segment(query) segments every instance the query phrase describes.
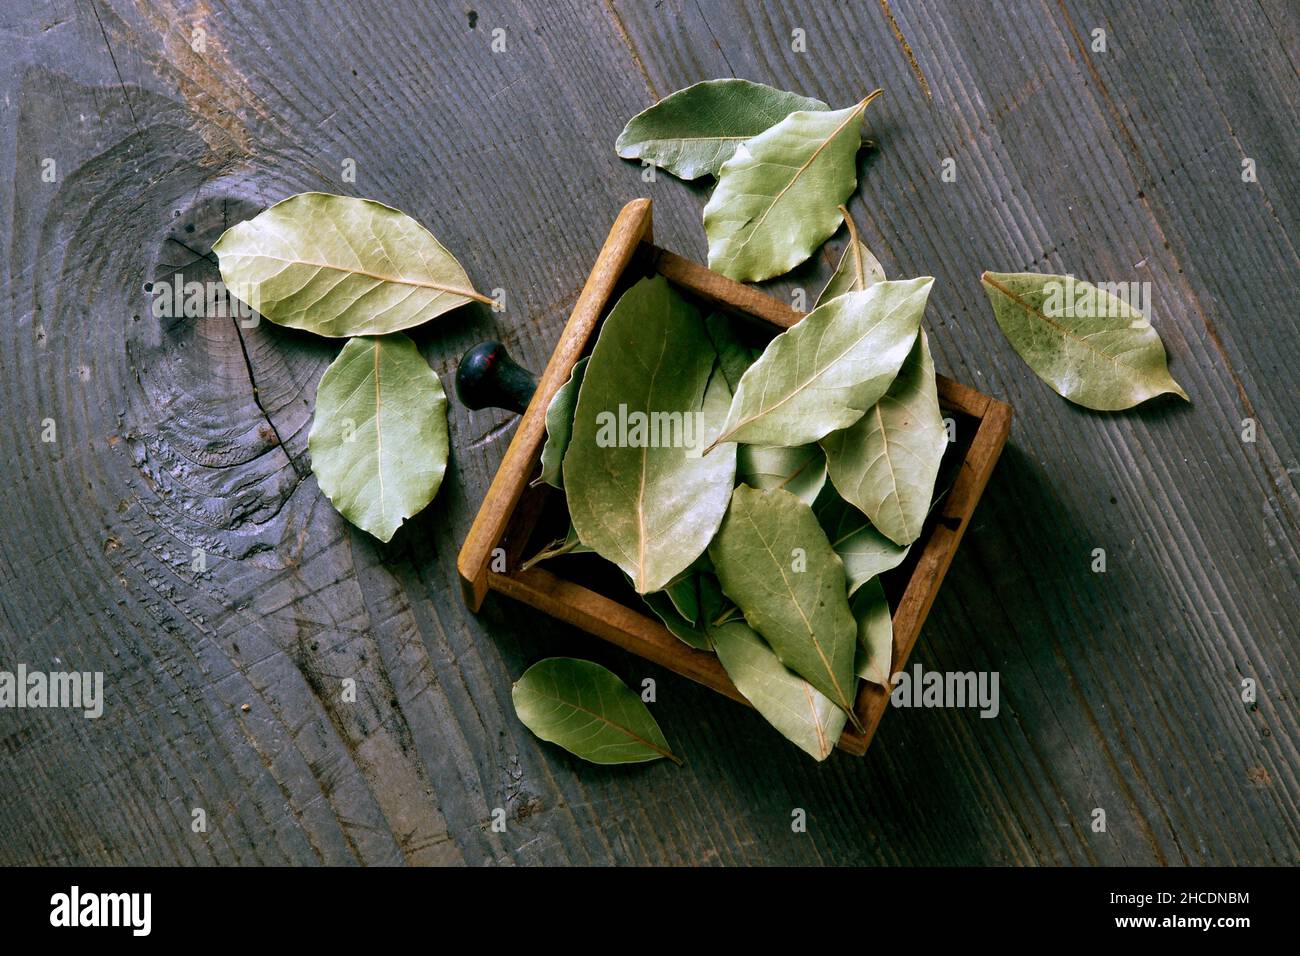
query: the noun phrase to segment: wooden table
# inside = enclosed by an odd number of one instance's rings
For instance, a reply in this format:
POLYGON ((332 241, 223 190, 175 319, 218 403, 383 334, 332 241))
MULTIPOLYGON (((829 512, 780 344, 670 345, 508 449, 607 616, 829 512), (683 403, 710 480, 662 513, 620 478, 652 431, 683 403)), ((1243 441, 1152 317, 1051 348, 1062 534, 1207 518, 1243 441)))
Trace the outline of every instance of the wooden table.
MULTIPOLYGON (((108 704, 99 721, 65 710, 0 710, 0 863, 287 863, 1292 864, 1300 860, 1298 727, 1297 264, 1297 8, 1285 3, 1002 2, 718 3, 226 3, 221 0, 14 0, 0 12, 0 250, 0 515, 0 668, 103 670, 108 704), (839 754, 816 766, 746 709, 498 597, 474 618, 458 596, 454 557, 516 421, 506 413, 452 411, 453 465, 436 502, 386 547, 342 522, 312 480, 306 445, 317 379, 340 345, 269 325, 153 316, 145 282, 216 276, 205 253, 224 227, 293 192, 316 189, 373 197, 412 213, 458 255, 481 290, 505 289, 507 312, 467 307, 417 332, 417 341, 446 384, 467 346, 498 336, 525 365, 541 368, 618 207, 640 194, 654 197, 656 241, 698 261, 706 255, 699 215, 708 191, 617 159, 612 145, 625 120, 660 97, 701 78, 742 75, 847 106, 879 84, 852 212, 890 276, 936 275, 927 322, 938 369, 1016 406, 1013 434, 913 656, 929 669, 998 671, 1002 711, 892 710, 865 759, 839 754), (1153 284, 1153 319, 1193 404, 1165 398, 1121 414, 1093 414, 1059 399, 1024 366, 998 331, 978 281, 982 269, 1043 271, 1153 284), (592 657, 633 683, 657 679, 656 714, 685 767, 595 768, 533 738, 512 715, 509 685, 530 663, 554 653, 592 657)), ((842 236, 771 291, 819 290, 842 246, 842 236)))

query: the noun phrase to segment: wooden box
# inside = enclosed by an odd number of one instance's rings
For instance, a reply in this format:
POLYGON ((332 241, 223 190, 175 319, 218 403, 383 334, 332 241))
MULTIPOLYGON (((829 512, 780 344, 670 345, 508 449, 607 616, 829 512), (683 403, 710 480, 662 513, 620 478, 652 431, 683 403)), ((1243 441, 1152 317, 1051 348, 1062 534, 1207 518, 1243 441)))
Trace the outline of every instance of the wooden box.
MULTIPOLYGON (((652 613, 577 580, 570 580, 545 567, 498 572, 491 569, 503 548, 506 569, 520 565, 542 513, 564 495, 548 486, 532 487, 545 437, 544 415, 554 393, 566 382, 574 365, 589 349, 600 321, 628 283, 623 274, 656 272, 702 303, 770 325, 775 333, 792 325, 803 315, 752 287, 737 283, 651 244, 651 200, 641 198, 626 205, 617 217, 468 534, 457 561, 466 602, 476 612, 490 590, 503 593, 744 703, 715 655, 690 648, 667 631, 652 613)), ((957 419, 959 440, 948 454, 961 456, 948 471, 952 482, 905 562, 882 579, 890 596, 894 630, 893 672, 903 669, 1007 437, 1012 413, 1009 406, 939 375, 938 394, 944 413, 957 419)), ((845 729, 838 747, 858 755, 864 754, 888 705, 889 695, 884 688, 862 681, 855 708, 865 733, 845 729)))

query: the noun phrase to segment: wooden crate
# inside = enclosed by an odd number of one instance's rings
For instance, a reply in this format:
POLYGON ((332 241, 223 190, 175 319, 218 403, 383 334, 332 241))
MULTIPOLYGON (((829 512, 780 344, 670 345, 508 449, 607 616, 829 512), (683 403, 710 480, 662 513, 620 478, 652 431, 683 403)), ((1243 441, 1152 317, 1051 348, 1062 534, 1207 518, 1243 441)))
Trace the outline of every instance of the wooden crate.
MULTIPOLYGON (((508 595, 746 704, 715 655, 688 647, 647 613, 542 567, 493 572, 494 551, 503 548, 506 569, 518 567, 552 488, 530 487, 545 440, 545 412, 555 392, 566 382, 574 365, 588 349, 600 321, 616 299, 615 291, 633 261, 707 303, 785 330, 803 315, 757 290, 724 277, 651 244, 651 200, 641 198, 626 205, 617 217, 474 521, 457 561, 466 603, 476 612, 490 590, 508 595)), ((893 673, 904 667, 1007 437, 1012 413, 1009 406, 939 375, 938 396, 945 413, 962 416, 974 429, 953 481, 902 568, 911 571, 893 606, 894 648, 893 673)), ((855 708, 865 733, 845 729, 838 747, 858 755, 864 754, 889 703, 887 689, 862 681, 855 708)))

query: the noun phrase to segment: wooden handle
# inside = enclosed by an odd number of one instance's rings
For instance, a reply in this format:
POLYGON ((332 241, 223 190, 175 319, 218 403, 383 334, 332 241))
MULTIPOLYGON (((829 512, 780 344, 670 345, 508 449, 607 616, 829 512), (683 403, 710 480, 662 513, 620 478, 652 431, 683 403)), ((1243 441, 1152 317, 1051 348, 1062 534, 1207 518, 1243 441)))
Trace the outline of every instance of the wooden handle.
POLYGON ((500 408, 523 414, 536 391, 538 381, 532 373, 514 361, 502 343, 494 341, 486 341, 473 347, 465 353, 458 364, 455 380, 457 397, 469 409, 500 408))
POLYGON ((514 436, 471 527, 456 563, 466 602, 472 611, 478 611, 487 593, 487 576, 493 550, 500 545, 507 523, 527 483, 545 438, 545 411, 554 394, 568 378, 591 335, 616 284, 642 240, 651 237, 651 200, 637 199, 623 206, 600 252, 514 436))

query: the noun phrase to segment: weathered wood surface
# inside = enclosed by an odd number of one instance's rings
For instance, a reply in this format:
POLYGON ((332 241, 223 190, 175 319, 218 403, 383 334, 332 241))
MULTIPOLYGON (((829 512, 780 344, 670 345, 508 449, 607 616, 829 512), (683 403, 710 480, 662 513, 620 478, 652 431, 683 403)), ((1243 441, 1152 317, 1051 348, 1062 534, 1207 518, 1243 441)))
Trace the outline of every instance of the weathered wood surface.
MULTIPOLYGON (((224 3, 217 0, 14 0, 0 10, 0 396, 0 666, 105 671, 108 711, 96 722, 63 710, 0 711, 0 863, 1295 863, 1300 857, 1300 762, 1297 758, 1297 274, 1297 8, 1284 2, 1147 4, 1082 2, 726 4, 688 0, 596 4, 224 3), (913 656, 927 667, 1000 672, 1002 714, 988 721, 967 710, 893 710, 865 759, 839 755, 816 767, 746 709, 497 596, 471 617, 459 597, 454 558, 511 432, 509 415, 453 410, 453 466, 436 503, 386 548, 341 522, 312 481, 306 447, 315 383, 339 345, 268 325, 242 330, 231 320, 154 319, 142 284, 180 270, 198 279, 221 228, 296 190, 321 189, 375 197, 410 212, 454 250, 480 288, 508 290, 504 315, 471 305, 416 334, 447 384, 458 355, 489 334, 540 370, 619 206, 640 194, 654 197, 656 242, 700 261, 705 190, 662 175, 650 184, 611 150, 623 121, 657 97, 698 79, 735 74, 845 104, 880 84, 853 212, 889 274, 937 276, 928 319, 938 369, 1015 405, 1014 432, 913 656), (1056 397, 1024 367, 998 333, 977 281, 982 269, 1051 271, 1154 284, 1154 320, 1192 404, 1163 399, 1126 414, 1090 414, 1056 397), (631 680, 658 679, 656 714, 686 767, 593 768, 531 738, 510 711, 509 684, 531 662, 557 652, 592 657, 631 680), (358 680, 358 703, 339 701, 343 677, 358 680), (1107 549, 1107 572, 1090 571, 1093 548, 1107 549), (190 831, 195 807, 208 812, 208 833, 190 831), (792 809, 807 811, 808 832, 791 832, 792 809), (1244 678, 1258 683, 1258 704, 1242 702, 1244 678), (205 572, 192 571, 193 548, 209 553, 205 572)), ((843 238, 773 291, 821 287, 843 242, 843 238)))

